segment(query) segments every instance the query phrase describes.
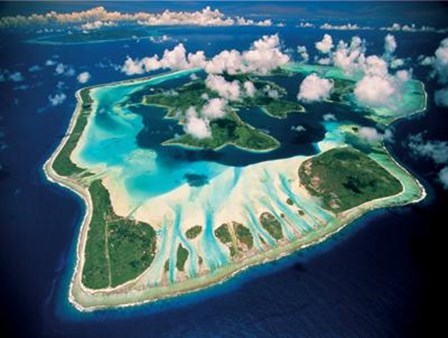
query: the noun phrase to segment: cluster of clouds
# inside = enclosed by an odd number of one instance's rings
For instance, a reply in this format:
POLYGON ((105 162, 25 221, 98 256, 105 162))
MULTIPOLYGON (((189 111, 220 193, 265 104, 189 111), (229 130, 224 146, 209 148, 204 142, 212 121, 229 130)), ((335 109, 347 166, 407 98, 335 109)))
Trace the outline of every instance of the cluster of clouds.
POLYGON ((117 24, 115 22, 111 21, 105 21, 97 20, 93 22, 86 22, 86 23, 81 25, 80 28, 85 31, 96 30, 100 29, 104 27, 110 27, 117 26, 117 24))
MULTIPOLYGON (((57 63, 55 69, 55 74, 57 75, 61 75, 65 76, 70 77, 74 76, 76 72, 73 66, 62 64, 64 63, 57 63)), ((48 64, 46 65, 50 65, 52 64, 48 64)))
MULTIPOLYGON (((42 65, 36 64, 28 67, 28 75, 32 78, 36 78, 37 74, 47 68, 49 72, 53 72, 53 74, 58 80, 52 91, 48 96, 48 103, 46 107, 39 109, 39 112, 43 112, 49 107, 53 107, 61 105, 66 101, 67 97, 65 93, 67 89, 65 82, 60 80, 63 77, 76 77, 76 81, 81 84, 86 84, 91 78, 91 74, 86 71, 81 72, 77 74, 76 70, 74 66, 65 64, 59 61, 59 57, 55 54, 53 57, 45 61, 42 65)), ((0 70, 0 82, 8 81, 16 83, 22 83, 26 82, 25 76, 19 71, 0 70)), ((27 90, 41 86, 44 82, 33 81, 31 84, 28 80, 28 83, 23 84, 13 87, 14 90, 27 90)))
POLYGON ((445 34, 448 32, 448 28, 437 28, 430 26, 422 26, 418 27, 414 24, 409 25, 405 24, 406 25, 401 25, 397 23, 395 23, 390 26, 385 27, 381 27, 380 30, 382 30, 392 32, 427 32, 445 34))
MULTIPOLYGON (((252 97, 256 95, 257 90, 251 81, 228 81, 220 74, 228 74, 232 75, 245 73, 268 74, 273 70, 289 62, 289 56, 282 51, 279 35, 266 35, 258 40, 254 41, 249 49, 242 52, 234 49, 222 51, 218 54, 208 59, 203 51, 188 52, 182 43, 177 44, 173 49, 166 49, 162 56, 156 55, 139 59, 127 58, 121 68, 122 72, 128 75, 142 74, 159 69, 171 69, 175 70, 202 67, 208 75, 205 81, 207 88, 218 94, 220 98, 212 98, 204 97, 207 101, 200 111, 194 107, 189 107, 185 113, 184 131, 197 138, 205 138, 211 136, 210 122, 226 115, 228 101, 240 101, 242 97, 252 97)), ((266 87, 262 92, 271 97, 278 97, 279 93, 275 89, 266 87)))
POLYGON ((434 96, 434 100, 437 105, 444 107, 448 107, 448 38, 444 38, 440 43, 433 56, 427 56, 421 55, 417 58, 421 66, 432 66, 432 77, 436 78, 439 85, 443 87, 435 92, 434 96))
POLYGON ((85 84, 86 83, 90 80, 91 76, 92 75, 88 72, 87 71, 79 73, 77 77, 77 81, 81 84, 85 84))
POLYGON ((0 69, 0 82, 9 82, 7 81, 18 83, 16 82, 21 82, 25 79, 23 75, 20 71, 16 71, 12 72, 6 69, 0 69))
POLYGON ((158 44, 166 42, 172 40, 172 38, 168 35, 164 34, 162 35, 158 35, 149 37, 149 41, 151 41, 153 43, 158 44))
POLYGON ((417 156, 432 160, 435 164, 443 166, 441 170, 439 171, 438 176, 439 181, 440 181, 445 189, 448 189, 448 142, 442 141, 425 140, 423 135, 424 134, 420 133, 415 135, 411 135, 409 138, 408 146, 411 152, 415 156, 417 156))
POLYGON ((302 125, 298 125, 294 126, 291 126, 290 130, 293 131, 300 132, 298 133, 302 132, 305 132, 307 130, 306 127, 305 127, 302 125))
POLYGON ((128 75, 142 74, 148 72, 160 69, 185 69, 199 67, 203 68, 208 74, 221 74, 226 73, 231 74, 248 73, 267 74, 273 70, 289 62, 290 59, 288 55, 282 52, 279 37, 276 33, 275 35, 265 35, 261 39, 254 41, 250 49, 241 52, 235 49, 229 50, 224 50, 210 59, 206 58, 204 51, 197 51, 194 53, 188 53, 181 42, 171 50, 165 50, 162 57, 155 55, 151 57, 145 57, 141 59, 133 59, 128 56, 122 67, 121 71, 128 75))
POLYGON ((384 39, 384 53, 382 57, 374 55, 366 56, 366 41, 357 36, 352 37, 350 44, 342 40, 335 44, 331 35, 325 34, 322 40, 315 43, 315 47, 319 52, 322 57, 317 59, 318 63, 327 65, 331 64, 342 69, 345 72, 349 74, 357 74, 361 75, 361 79, 356 83, 354 90, 354 94, 358 102, 371 107, 379 107, 394 108, 401 95, 404 85, 411 77, 411 73, 406 70, 399 70, 392 74, 388 70, 400 67, 404 65, 404 60, 395 58, 394 54, 397 48, 397 43, 395 38, 392 34, 387 34, 384 39))
MULTIPOLYGON (((257 90, 252 82, 250 81, 241 82, 236 80, 231 81, 227 81, 223 76, 214 74, 209 74, 206 79, 205 82, 206 87, 220 96, 217 98, 209 98, 207 94, 203 94, 203 97, 206 101, 201 110, 199 111, 193 106, 188 108, 185 115, 184 127, 184 131, 194 137, 199 139, 211 137, 211 133, 210 122, 216 119, 222 118, 229 112, 228 103, 234 101, 239 101, 244 98, 253 97, 256 95, 257 90)), ((265 92, 269 90, 269 88, 265 88, 265 92)))
POLYGON ((297 48, 297 52, 301 59, 300 62, 305 63, 307 63, 308 62, 310 57, 306 46, 298 46, 297 48))
MULTIPOLYGON (((421 26, 419 27, 414 24, 406 24, 402 25, 397 23, 395 23, 390 26, 376 28, 383 31, 396 32, 424 32, 444 34, 448 33, 448 28, 438 28, 431 26, 421 26)), ((307 22, 300 22, 298 27, 303 28, 318 28, 322 30, 332 30, 349 31, 370 30, 374 30, 375 28, 370 26, 361 26, 355 23, 355 24, 348 23, 344 24, 335 24, 325 23, 319 26, 315 24, 307 22)))
POLYGON ((383 133, 379 132, 376 128, 370 127, 360 127, 358 131, 358 135, 360 138, 368 143, 372 144, 380 142, 383 142, 384 140, 391 141, 393 140, 392 132, 388 129, 383 133))
POLYGON ((48 97, 49 103, 51 106, 56 106, 60 105, 65 101, 67 97, 66 94, 61 92, 62 93, 57 93, 53 95, 49 95, 48 97))
POLYGON ((366 26, 360 26, 357 24, 353 24, 349 23, 340 25, 334 25, 327 23, 325 23, 319 27, 320 29, 325 30, 341 30, 345 31, 364 30, 372 30, 372 27, 366 26))
POLYGON ((322 40, 315 43, 315 48, 323 54, 329 54, 331 50, 332 50, 334 46, 332 36, 328 34, 325 34, 322 40))
POLYGON ((448 107, 448 38, 443 39, 435 53, 434 59, 432 64, 439 83, 445 87, 435 92, 435 103, 440 106, 448 107))
POLYGON ((53 24, 81 24, 81 29, 86 30, 98 29, 106 26, 110 26, 114 25, 118 22, 127 22, 150 26, 181 25, 210 26, 225 26, 240 25, 247 26, 251 25, 262 26, 271 26, 272 22, 270 19, 259 21, 236 16, 235 18, 227 16, 217 9, 213 10, 208 6, 201 10, 189 12, 185 11, 174 11, 166 10, 161 13, 138 12, 136 13, 124 13, 117 11, 107 11, 104 7, 100 6, 88 10, 68 13, 61 13, 53 11, 43 14, 33 14, 26 16, 19 15, 15 16, 5 16, 0 19, 0 28, 6 28, 27 27, 33 25, 47 26, 53 24))
POLYGON ((311 102, 322 101, 329 98, 334 86, 333 82, 329 79, 321 78, 317 75, 313 73, 307 76, 302 82, 300 86, 298 95, 297 96, 298 100, 306 102, 311 102))

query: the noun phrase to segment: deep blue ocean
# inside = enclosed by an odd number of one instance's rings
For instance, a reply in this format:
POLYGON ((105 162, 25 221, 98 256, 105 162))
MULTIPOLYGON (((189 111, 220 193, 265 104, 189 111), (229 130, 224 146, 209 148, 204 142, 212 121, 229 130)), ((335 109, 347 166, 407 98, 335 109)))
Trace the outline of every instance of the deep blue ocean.
MULTIPOLYGON (((424 131, 427 139, 448 140, 448 110, 434 105, 433 98, 436 82, 428 78, 428 70, 413 64, 413 76, 426 82, 429 97, 427 113, 394 124, 394 142, 387 144, 395 157, 421 180, 428 192, 427 199, 417 205, 372 212, 324 243, 275 262, 253 268, 222 284, 203 291, 169 300, 137 307, 81 314, 68 303, 68 285, 73 272, 77 237, 84 210, 83 202, 76 195, 47 181, 41 167, 56 148, 65 132, 76 103, 74 92, 82 86, 72 77, 54 75, 54 67, 44 66, 49 59, 73 66, 79 72, 88 70, 92 74, 91 85, 120 80, 126 77, 109 64, 123 64, 126 56, 141 57, 160 53, 182 41, 190 52, 202 49, 210 56, 224 49, 244 49, 264 34, 278 33, 286 47, 305 45, 310 49, 325 33, 317 29, 302 30, 294 26, 301 19, 315 22, 352 23, 381 26, 396 22, 437 25, 446 24, 447 7, 440 3, 330 3, 251 3, 213 2, 213 6, 230 15, 241 15, 253 18, 270 18, 286 22, 286 27, 218 27, 212 28, 182 27, 166 29, 174 39, 160 45, 137 40, 63 46, 30 44, 22 41, 34 37, 33 33, 0 31, 1 70, 21 71, 25 78, 22 82, 0 82, 0 287, 1 303, 0 332, 2 337, 269 337, 422 337, 424 332, 441 324, 433 305, 438 304, 444 307, 441 269, 447 265, 443 255, 445 225, 437 220, 446 218, 447 194, 436 181, 437 171, 431 162, 411 157, 405 141, 409 135, 424 131), (67 98, 62 105, 48 107, 48 96, 56 94, 58 82, 67 98), (38 72, 28 71, 34 64, 43 68, 38 72)), ((432 55, 445 34, 397 32, 398 56, 416 59, 419 54, 432 55)), ((75 3, 0 3, 0 15, 42 13, 49 10, 70 11, 90 8, 101 3, 75 3)), ((173 9, 194 10, 203 8, 207 3, 195 2, 168 3, 110 2, 105 4, 107 9, 126 11, 173 9)), ((334 40, 347 39, 356 34, 368 40, 368 53, 381 53, 385 32, 373 31, 331 31, 334 40)))

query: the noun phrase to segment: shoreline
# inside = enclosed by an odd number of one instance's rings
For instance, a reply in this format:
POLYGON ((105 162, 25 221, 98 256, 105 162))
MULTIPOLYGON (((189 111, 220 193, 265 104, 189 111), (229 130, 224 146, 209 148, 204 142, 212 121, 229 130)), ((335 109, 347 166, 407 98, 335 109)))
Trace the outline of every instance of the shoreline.
MULTIPOLYGON (((85 297, 92 297, 96 295, 110 297, 126 294, 128 287, 133 285, 141 276, 113 288, 94 290, 88 289, 82 283, 82 268, 85 260, 84 252, 93 206, 90 194, 87 187, 70 178, 58 175, 52 167, 56 158, 65 146, 71 134, 82 109, 83 100, 80 94, 81 90, 97 88, 105 86, 127 85, 173 74, 194 72, 198 70, 189 69, 176 72, 170 72, 142 78, 119 81, 102 85, 88 87, 78 90, 75 95, 77 100, 76 108, 63 139, 47 161, 43 165, 44 172, 48 180, 74 192, 83 199, 86 207, 85 214, 81 223, 76 245, 76 260, 74 272, 70 282, 69 293, 69 301, 76 309, 82 312, 90 312, 98 309, 119 308, 139 305, 198 291, 223 283, 234 276, 249 268, 280 259, 292 253, 323 242, 372 210, 395 206, 400 206, 419 202, 427 196, 426 191, 419 181, 415 178, 402 166, 398 163, 383 145, 383 149, 389 160, 391 160, 403 175, 411 178, 418 185, 419 194, 418 198, 401 201, 393 201, 398 197, 406 193, 406 188, 403 183, 403 191, 395 195, 366 202, 342 213, 341 217, 336 218, 335 224, 328 224, 311 235, 296 239, 283 245, 272 247, 265 251, 258 252, 254 255, 244 258, 240 261, 230 263, 204 275, 192 278, 166 286, 158 286, 151 288, 160 291, 158 295, 150 295, 139 301, 120 302, 120 299, 115 302, 119 304, 87 305, 81 303, 77 292, 82 292, 85 297)), ((425 107, 412 115, 416 114, 426 109, 426 91, 425 96, 425 107)))

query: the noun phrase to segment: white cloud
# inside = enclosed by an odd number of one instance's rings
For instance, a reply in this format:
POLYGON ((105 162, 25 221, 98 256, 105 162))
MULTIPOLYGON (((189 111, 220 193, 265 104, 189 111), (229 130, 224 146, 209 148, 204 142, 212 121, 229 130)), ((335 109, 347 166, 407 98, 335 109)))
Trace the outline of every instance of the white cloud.
POLYGON ((335 66, 341 68, 347 73, 352 73, 361 69, 365 66, 365 60, 366 62, 365 53, 366 48, 365 46, 366 42, 357 36, 353 36, 349 45, 342 40, 338 44, 336 50, 332 55, 332 60, 335 66))
POLYGON ((423 66, 431 66, 433 63, 435 58, 431 56, 426 56, 420 55, 418 58, 419 64, 423 66))
POLYGON ((444 84, 448 83, 448 38, 446 38, 440 42, 440 44, 435 53, 435 58, 433 64, 434 71, 435 71, 437 76, 440 83, 444 84))
POLYGON ((226 109, 227 101, 224 99, 218 98, 214 98, 212 99, 211 99, 204 105, 202 109, 202 113, 203 117, 209 119, 207 120, 211 120, 220 118, 225 117, 226 113, 225 107, 226 109))
POLYGON ((205 83, 207 87, 213 91, 217 92, 220 96, 228 100, 233 101, 238 101, 241 95, 240 86, 239 82, 235 80, 231 82, 226 81, 224 77, 219 75, 215 75, 211 74, 206 79, 205 83))
POLYGON ((448 166, 446 165, 448 162, 448 141, 430 140, 425 140, 421 132, 418 134, 409 136, 408 146, 411 152, 415 156, 417 156, 432 160, 435 164, 444 165, 438 174, 438 181, 443 185, 444 189, 448 189, 448 166))
POLYGON ((272 88, 271 87, 270 85, 266 85, 263 89, 267 96, 273 99, 278 99, 280 95, 278 91, 272 88))
POLYGON ((299 25, 299 27, 304 28, 314 28, 315 26, 315 25, 308 22, 300 22, 299 25))
POLYGON ((209 121, 198 117, 198 114, 194 107, 190 107, 186 112, 186 120, 184 125, 184 129, 185 133, 189 134, 196 138, 201 139, 212 137, 209 121))
POLYGON ((349 23, 341 25, 334 25, 327 23, 326 23, 322 25, 321 24, 320 29, 325 30, 369 30, 373 28, 366 26, 360 26, 356 24, 351 24, 349 23))
POLYGON ((440 181, 444 188, 448 190, 448 166, 446 166, 439 172, 438 177, 439 181, 440 181))
POLYGON ((206 63, 205 68, 206 73, 213 73, 220 74, 226 72, 229 74, 237 74, 244 67, 243 62, 242 56, 240 52, 236 50, 225 50, 214 56, 211 60, 206 63))
POLYGON ((245 81, 243 84, 244 89, 247 96, 250 97, 254 97, 256 93, 256 89, 254 85, 251 81, 245 81))
POLYGON ((391 81, 385 78, 375 75, 369 75, 364 77, 357 83, 355 88, 354 93, 358 101, 365 104, 369 106, 376 107, 385 106, 389 103, 396 92, 396 90, 391 81))
POLYGON ((291 131, 302 132, 306 131, 306 128, 305 127, 301 125, 296 125, 298 126, 293 126, 291 127, 291 131))
POLYGON ((307 76, 301 83, 299 92, 297 98, 302 101, 309 102, 321 101, 327 99, 330 95, 333 88, 333 82, 327 79, 319 78, 316 74, 312 74, 307 76))
POLYGON ((423 136, 421 133, 414 135, 410 135, 408 145, 411 151, 414 155, 426 158, 431 159, 438 164, 444 164, 448 162, 448 142, 444 141, 440 141, 424 140, 423 136))
POLYGON ((175 69, 184 69, 196 67, 203 67, 205 63, 205 56, 202 50, 195 53, 190 53, 186 54, 186 50, 183 44, 180 43, 171 50, 166 49, 161 59, 157 54, 151 57, 146 57, 140 60, 138 59, 133 59, 128 56, 120 70, 128 75, 142 74, 147 72, 164 68, 175 69))
POLYGON ((24 80, 24 78, 22 74, 20 73, 22 72, 15 72, 9 75, 9 80, 10 80, 14 82, 20 82, 24 80))
POLYGON ((269 19, 261 21, 246 19, 240 17, 236 19, 226 16, 217 9, 213 10, 208 6, 201 10, 189 12, 185 11, 174 11, 166 10, 161 13, 140 12, 132 13, 125 13, 117 11, 108 12, 103 6, 93 8, 88 10, 68 13, 60 13, 52 11, 42 14, 34 14, 27 16, 5 16, 0 19, 0 28, 9 28, 24 27, 32 25, 39 25, 47 27, 52 24, 82 24, 82 30, 98 29, 106 25, 110 26, 120 22, 129 22, 147 26, 184 25, 209 26, 251 25, 264 26, 271 26, 273 22, 269 19))
POLYGON ((201 51, 186 54, 186 50, 183 44, 180 43, 171 50, 165 50, 161 58, 157 55, 140 59, 133 59, 128 56, 121 69, 121 70, 128 75, 140 74, 162 68, 179 69, 183 69, 195 67, 203 67, 207 73, 218 74, 226 73, 230 74, 247 73, 267 74, 273 70, 289 62, 289 56, 283 53, 280 48, 280 41, 278 35, 276 34, 270 36, 266 35, 253 43, 250 49, 243 52, 242 53, 236 50, 225 50, 214 56, 211 60, 206 60, 205 53, 201 51))
POLYGON ((332 58, 319 58, 321 59, 317 59, 317 63, 321 65, 330 65, 332 60, 330 59, 332 58))
POLYGON ((149 40, 153 43, 159 44, 162 43, 169 41, 172 39, 171 37, 165 34, 158 36, 153 36, 149 37, 149 40))
POLYGON ((384 140, 388 140, 391 141, 392 139, 392 133, 390 130, 386 130, 384 134, 380 132, 375 128, 371 127, 361 127, 358 132, 359 137, 369 143, 375 143, 380 142, 384 140))
POLYGON ((20 82, 24 80, 25 79, 21 72, 17 71, 12 73, 8 70, 6 69, 0 69, 0 82, 10 81, 13 82, 20 82))
POLYGON ((97 20, 93 22, 88 22, 80 26, 82 27, 79 27, 83 30, 95 30, 99 29, 103 27, 107 27, 116 26, 117 24, 111 21, 105 21, 97 20))
POLYGON ((243 17, 241 17, 237 16, 236 19, 235 24, 241 26, 248 26, 252 25, 259 26, 272 26, 272 24, 273 24, 271 19, 266 19, 262 21, 258 21, 258 22, 251 19, 246 19, 243 17))
MULTIPOLYGON (((443 85, 448 85, 448 38, 444 38, 441 42, 435 53, 435 56, 431 58, 433 70, 433 74, 437 77, 439 83, 443 85)), ((448 86, 441 89, 436 91, 434 97, 435 103, 440 106, 448 107, 448 86)))
POLYGON ((332 38, 329 34, 325 34, 322 40, 318 42, 315 43, 315 47, 322 53, 325 54, 329 54, 332 48, 334 47, 332 38))
POLYGON ((399 68, 404 66, 405 64, 405 60, 400 58, 396 58, 398 59, 393 59, 390 63, 390 68, 393 69, 399 68))
POLYGON ((434 98, 436 105, 444 107, 448 107, 448 87, 446 87, 442 89, 436 91, 434 95, 434 98))
POLYGON ((52 66, 57 64, 57 62, 51 59, 50 59, 46 61, 45 64, 47 66, 52 66))
POLYGON ((77 81, 82 84, 83 84, 89 81, 91 77, 90 73, 86 71, 81 73, 77 75, 77 81))
POLYGON ((397 23, 394 23, 393 25, 386 27, 381 27, 380 30, 396 32, 400 31, 405 32, 428 32, 439 33, 444 34, 448 32, 448 28, 437 28, 430 26, 422 26, 418 27, 414 24, 409 25, 405 24, 406 25, 401 25, 397 23))
POLYGON ((390 34, 387 34, 384 39, 384 47, 385 55, 389 56, 393 54, 395 51, 397 47, 397 45, 396 40, 394 36, 390 34))
POLYGON ((121 66, 121 71, 127 75, 131 76, 132 75, 140 74, 144 73, 143 65, 137 58, 134 62, 134 60, 128 56, 127 57, 122 67, 121 66))
POLYGON ((409 71, 401 70, 392 75, 388 73, 387 62, 376 56, 370 56, 366 58, 365 67, 365 74, 363 78, 355 84, 354 93, 357 101, 371 107, 383 107, 394 108, 397 101, 401 96, 403 89, 404 83, 411 78, 409 71))
POLYGON ((56 106, 62 104, 65 100, 67 98, 65 94, 63 93, 58 93, 53 96, 49 95, 48 98, 49 102, 51 106, 56 106))
POLYGON ((301 62, 306 63, 309 61, 309 54, 308 54, 306 46, 298 46, 297 49, 297 51, 302 60, 301 61, 301 62))
POLYGON ((337 119, 335 115, 330 113, 328 113, 323 115, 323 120, 327 122, 332 121, 337 121, 337 119))
POLYGON ((36 65, 29 67, 28 71, 31 72, 37 72, 41 70, 42 69, 39 65, 36 65))
POLYGON ((278 34, 273 35, 265 35, 260 39, 254 42, 250 50, 244 51, 242 55, 244 67, 239 71, 263 74, 267 74, 273 70, 289 62, 289 56, 283 53, 280 48, 280 40, 278 34))
POLYGON ((58 75, 70 76, 74 76, 75 74, 75 69, 71 66, 66 65, 62 63, 58 63, 55 68, 55 73, 58 75))

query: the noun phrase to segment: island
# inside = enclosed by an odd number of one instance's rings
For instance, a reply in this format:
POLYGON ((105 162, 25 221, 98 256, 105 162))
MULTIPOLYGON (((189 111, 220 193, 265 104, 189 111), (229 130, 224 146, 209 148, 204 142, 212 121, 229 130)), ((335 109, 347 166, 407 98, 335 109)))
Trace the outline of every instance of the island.
POLYGON ((78 193, 86 203, 86 213, 81 225, 76 250, 77 259, 69 291, 70 302, 81 311, 136 305, 203 289, 219 283, 252 266, 274 260, 325 240, 371 210, 418 202, 425 197, 425 190, 419 182, 390 155, 382 140, 368 142, 361 137, 360 129, 373 123, 384 128, 400 118, 426 110, 426 94, 422 82, 410 80, 397 111, 358 106, 352 95, 354 79, 334 67, 287 64, 280 72, 268 76, 244 75, 225 76, 227 81, 252 82, 256 90, 255 95, 226 103, 224 115, 210 121, 210 136, 198 139, 184 130, 189 108, 201 111, 206 103, 219 96, 207 87, 202 69, 189 69, 143 78, 84 88, 75 93, 78 103, 66 134, 44 167, 47 178, 78 193), (329 109, 353 111, 353 120, 323 121, 317 111, 292 99, 291 91, 284 84, 291 80, 300 80, 312 72, 334 81, 335 90, 324 106, 329 109), (282 150, 290 135, 298 132, 286 127, 288 122, 303 119, 326 128, 323 137, 313 144, 314 154, 301 154, 298 146, 296 155, 282 157, 282 150), (266 119, 283 130, 273 134, 246 121, 256 114, 256 119, 266 119), (226 160, 236 158, 246 165, 232 165, 226 160), (270 153, 276 156, 266 161, 270 153))
POLYGON ((91 43, 104 43, 114 41, 120 41, 146 39, 156 39, 163 35, 157 29, 128 25, 130 26, 118 28, 114 26, 98 29, 89 29, 75 28, 67 32, 61 33, 59 29, 55 29, 56 33, 48 34, 32 39, 26 41, 27 43, 45 45, 75 45, 91 43))

